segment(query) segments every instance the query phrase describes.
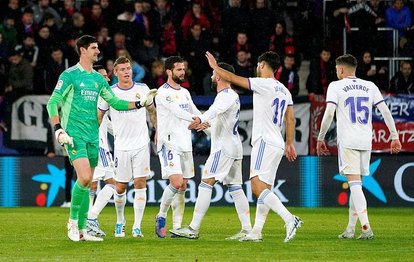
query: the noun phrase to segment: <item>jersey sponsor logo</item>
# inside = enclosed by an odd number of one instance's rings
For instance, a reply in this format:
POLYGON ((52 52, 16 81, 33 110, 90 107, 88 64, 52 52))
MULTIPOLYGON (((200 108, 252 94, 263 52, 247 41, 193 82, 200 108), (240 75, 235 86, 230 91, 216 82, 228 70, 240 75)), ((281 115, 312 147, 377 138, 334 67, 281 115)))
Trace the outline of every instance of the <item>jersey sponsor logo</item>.
POLYGON ((55 89, 58 90, 60 90, 63 85, 63 80, 59 80, 56 85, 55 89))

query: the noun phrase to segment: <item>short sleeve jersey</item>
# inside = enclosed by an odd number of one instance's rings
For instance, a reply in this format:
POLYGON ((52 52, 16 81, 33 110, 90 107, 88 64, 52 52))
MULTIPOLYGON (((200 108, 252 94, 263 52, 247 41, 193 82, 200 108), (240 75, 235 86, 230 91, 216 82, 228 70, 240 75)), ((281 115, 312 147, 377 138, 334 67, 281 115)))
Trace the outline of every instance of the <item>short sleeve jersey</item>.
POLYGON ((372 114, 373 106, 378 104, 384 101, 382 96, 377 86, 372 82, 353 77, 349 77, 331 83, 328 88, 326 102, 336 104, 337 130, 337 141, 341 146, 352 149, 361 150, 371 150, 372 146, 372 114))
POLYGON ((227 157, 237 159, 242 159, 243 153, 242 145, 238 131, 238 125, 240 113, 240 102, 238 94, 233 89, 227 88, 219 92, 210 108, 202 115, 209 115, 209 111, 214 111, 215 116, 210 122, 209 118, 202 121, 211 123, 211 152, 213 153, 222 150, 227 157))
MULTIPOLYGON (((109 110, 113 127, 114 141, 114 147, 118 150, 132 150, 139 149, 145 146, 148 146, 149 140, 148 128, 146 120, 146 108, 135 109, 126 111, 119 111, 110 106, 101 98, 98 105, 99 109, 104 111, 109 110)), ((111 87, 116 96, 124 100, 138 100, 149 92, 149 88, 146 84, 138 83, 134 83, 129 89, 122 89, 116 84, 111 87)))
POLYGON ((285 114, 288 106, 293 106, 292 96, 287 88, 280 82, 272 78, 249 78, 249 87, 253 92, 253 117, 252 140, 252 145, 260 139, 262 139, 267 143, 276 147, 285 148, 285 143, 281 132, 283 125, 285 114))
POLYGON ((85 141, 90 142, 98 142, 98 130, 97 109, 98 97, 101 96, 108 100, 114 95, 105 79, 99 73, 94 70, 90 72, 84 70, 79 63, 74 66, 67 69, 60 75, 59 79, 52 95, 60 95, 62 98, 62 106, 60 118, 62 126, 70 136, 81 138, 85 141))
POLYGON ((191 152, 192 150, 191 132, 188 128, 188 126, 192 120, 193 112, 195 107, 188 90, 184 88, 174 89, 167 82, 158 89, 157 95, 155 98, 157 114, 157 126, 158 138, 157 151, 161 151, 163 145, 180 152, 191 152))

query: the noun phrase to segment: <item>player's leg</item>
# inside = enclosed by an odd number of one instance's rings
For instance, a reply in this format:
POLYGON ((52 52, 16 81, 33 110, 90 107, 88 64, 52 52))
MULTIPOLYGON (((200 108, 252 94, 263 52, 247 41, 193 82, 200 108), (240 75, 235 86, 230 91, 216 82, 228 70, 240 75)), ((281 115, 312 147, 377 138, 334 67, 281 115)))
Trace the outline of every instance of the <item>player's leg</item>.
POLYGON ((354 150, 346 148, 341 147, 338 154, 339 160, 340 173, 346 176, 350 190, 351 199, 353 203, 355 210, 359 220, 362 227, 362 235, 358 238, 365 239, 373 239, 374 236, 369 224, 368 216, 367 211, 367 202, 364 194, 362 188, 362 182, 361 175, 369 175, 369 171, 370 151, 364 151, 354 150))
POLYGON ((134 179, 134 194, 135 192, 133 205, 134 211, 134 223, 132 229, 132 233, 133 237, 143 237, 143 235, 141 229, 141 224, 144 212, 146 205, 147 198, 146 195, 147 188, 146 187, 146 177, 140 177, 134 179))
POLYGON ((184 179, 182 174, 181 163, 181 158, 174 150, 170 150, 162 146, 162 149, 159 153, 159 157, 161 166, 162 176, 163 179, 169 179, 169 184, 164 190, 161 199, 160 205, 160 209, 156 217, 155 226, 155 232, 158 237, 164 238, 166 233, 166 219, 167 213, 170 207, 174 197, 184 183, 184 179))
MULTIPOLYGON (((89 195, 90 201, 89 201, 90 203, 89 210, 91 210, 95 200, 97 190, 98 186, 98 181, 94 179, 93 179, 90 186, 90 190, 89 195)), ((95 172, 94 173, 95 175, 95 172)))
POLYGON ((249 204, 246 196, 241 186, 242 182, 242 159, 239 160, 232 160, 232 164, 227 176, 223 179, 223 184, 228 186, 229 192, 234 202, 235 206, 239 219, 241 223, 241 231, 234 235, 225 239, 230 240, 238 240, 246 236, 252 229, 250 217, 250 213, 249 204))
POLYGON ((355 228, 356 224, 358 220, 358 216, 356 212, 354 204, 352 199, 352 195, 350 193, 349 202, 349 217, 348 224, 345 230, 339 235, 338 234, 338 238, 345 239, 350 238, 354 238, 355 228))
POLYGON ((186 188, 183 190, 180 188, 174 197, 172 203, 171 202, 172 215, 173 225, 173 229, 177 229, 181 228, 185 207, 185 194, 186 188))
POLYGON ((173 229, 181 228, 185 207, 185 191, 186 193, 188 179, 194 177, 194 163, 192 155, 192 152, 188 152, 180 154, 181 164, 181 168, 184 179, 182 185, 177 193, 174 197, 173 201, 171 204, 172 211, 173 229))

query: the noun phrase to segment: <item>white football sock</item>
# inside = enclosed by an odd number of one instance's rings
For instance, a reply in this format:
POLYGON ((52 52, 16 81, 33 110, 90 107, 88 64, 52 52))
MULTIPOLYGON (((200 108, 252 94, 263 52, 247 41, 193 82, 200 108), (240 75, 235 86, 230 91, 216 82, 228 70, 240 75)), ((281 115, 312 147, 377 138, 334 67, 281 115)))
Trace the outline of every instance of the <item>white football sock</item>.
POLYGON ((246 196, 241 186, 239 185, 231 185, 233 186, 229 186, 229 192, 233 199, 238 216, 242 226, 242 230, 245 230, 250 231, 252 228, 251 224, 249 208, 249 204, 246 196))
POLYGON ((262 194, 261 194, 258 199, 257 202, 256 213, 254 226, 252 230, 252 232, 257 233, 261 233, 266 220, 267 216, 269 212, 270 208, 265 205, 262 198, 261 199, 262 194))
POLYGON ((358 220, 358 215, 355 209, 355 207, 354 203, 352 199, 352 194, 351 192, 349 199, 349 219, 347 227, 348 230, 350 230, 354 231, 355 229, 356 224, 358 220))
POLYGON ((369 223, 367 211, 367 204, 366 199, 362 190, 362 182, 360 181, 349 181, 348 183, 350 187, 351 194, 352 200, 354 204, 356 212, 360 221, 361 225, 365 230, 369 230, 369 223))
POLYGON ((184 213, 185 205, 185 191, 183 191, 179 190, 176 195, 175 195, 171 204, 172 211, 173 229, 176 229, 181 228, 184 213))
POLYGON ((124 210, 126 202, 126 192, 119 194, 115 191, 114 196, 114 202, 116 210, 117 218, 117 224, 123 224, 125 221, 124 214, 124 210))
POLYGON ((96 219, 99 215, 102 210, 107 204, 108 202, 112 197, 115 191, 115 186, 111 184, 106 184, 99 192, 96 198, 96 200, 92 207, 89 211, 88 218, 91 219, 96 219))
POLYGON ((292 220, 293 216, 286 208, 282 203, 278 197, 271 191, 269 189, 265 189, 258 198, 262 197, 262 199, 265 205, 279 215, 284 221, 286 223, 292 220))
POLYGON ((201 182, 198 188, 198 195, 194 209, 193 216, 191 223, 190 222, 190 227, 195 230, 199 230, 202 220, 208 209, 211 201, 212 191, 213 187, 212 186, 207 184, 208 183, 201 182))
POLYGON ((170 184, 164 189, 163 194, 161 200, 160 206, 160 210, 158 214, 158 216, 164 217, 165 218, 172 202, 175 195, 178 191, 179 190, 175 188, 170 184))
POLYGON ((89 210, 91 210, 94 204, 94 202, 96 195, 96 191, 90 190, 89 193, 89 199, 90 197, 89 206, 89 210))
POLYGON ((133 205, 134 211, 134 222, 133 229, 137 228, 141 229, 141 224, 146 204, 146 198, 147 200, 146 194, 147 188, 142 188, 144 189, 134 189, 135 194, 134 199, 133 205))

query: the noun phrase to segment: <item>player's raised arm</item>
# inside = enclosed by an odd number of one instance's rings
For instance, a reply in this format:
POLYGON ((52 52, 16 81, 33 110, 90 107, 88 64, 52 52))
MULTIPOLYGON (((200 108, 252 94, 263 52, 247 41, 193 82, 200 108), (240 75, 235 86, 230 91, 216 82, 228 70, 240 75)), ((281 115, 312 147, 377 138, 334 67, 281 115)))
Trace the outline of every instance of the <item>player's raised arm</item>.
POLYGON ((245 89, 249 89, 249 83, 248 78, 243 77, 235 75, 235 74, 228 71, 222 68, 217 65, 217 61, 211 53, 207 51, 205 55, 211 68, 214 70, 222 77, 227 81, 232 83, 245 89))

